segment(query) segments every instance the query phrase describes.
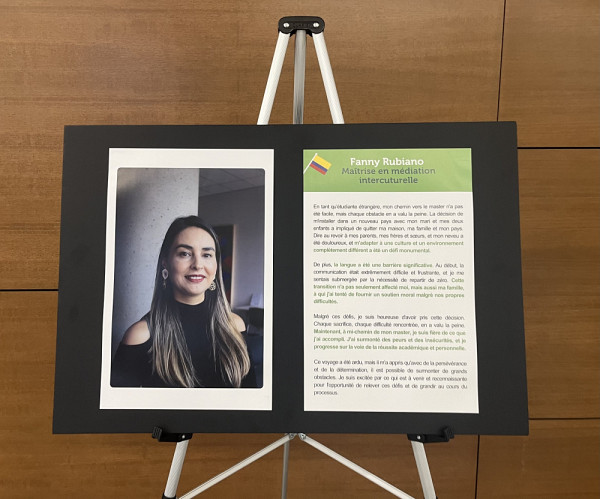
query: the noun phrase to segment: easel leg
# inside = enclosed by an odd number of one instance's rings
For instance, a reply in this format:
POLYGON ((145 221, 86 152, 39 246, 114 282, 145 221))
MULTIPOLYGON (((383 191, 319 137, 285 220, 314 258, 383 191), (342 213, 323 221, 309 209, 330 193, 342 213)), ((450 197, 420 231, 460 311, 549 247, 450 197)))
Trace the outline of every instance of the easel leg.
POLYGON ((307 35, 305 30, 297 30, 295 40, 294 71, 294 86, 293 109, 293 124, 303 124, 304 95, 305 81, 306 42, 306 37, 307 35))
POLYGON ((424 444, 419 442, 411 441, 411 443, 416 462, 421 483, 425 499, 436 499, 436 495, 424 447, 424 444))
POLYGON ((359 474, 383 489, 402 499, 414 499, 413 497, 385 481, 379 477, 361 467, 320 443, 311 438, 305 434, 299 433, 300 439, 338 462, 359 474))
POLYGON ((327 98, 329 105, 333 123, 336 124, 343 124, 344 120, 342 111, 332 70, 330 61, 327 50, 323 33, 314 33, 313 38, 316 52, 323 80, 327 98))
POLYGON ((225 471, 200 485, 191 491, 183 495, 180 499, 191 499, 225 479, 279 447, 287 443, 297 435, 295 434, 288 434, 260 451, 247 458, 225 471))
POLYGON ((282 499, 286 499, 287 497, 288 470, 289 464, 290 443, 289 441, 284 444, 283 466, 282 483, 282 499))
POLYGON ((177 443, 174 454, 163 498, 164 499, 172 499, 176 498, 177 487, 178 485, 189 441, 188 439, 177 443))
POLYGON ((267 81, 267 83, 257 122, 257 124, 262 125, 268 124, 281 72, 290 35, 280 32, 278 38, 272 63, 267 81))

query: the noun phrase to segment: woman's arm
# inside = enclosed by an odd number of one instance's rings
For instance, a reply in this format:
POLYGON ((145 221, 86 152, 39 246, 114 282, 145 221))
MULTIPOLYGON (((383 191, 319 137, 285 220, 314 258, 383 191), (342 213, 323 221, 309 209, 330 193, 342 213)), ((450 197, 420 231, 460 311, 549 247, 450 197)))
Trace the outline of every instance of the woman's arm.
POLYGON ((142 319, 131 326, 127 329, 122 339, 122 343, 126 345, 138 345, 146 342, 150 338, 150 334, 147 322, 142 319))
POLYGON ((111 386, 116 387, 135 387, 144 386, 144 383, 148 380, 152 370, 151 368, 149 350, 151 346, 149 330, 146 321, 142 320, 133 325, 126 331, 113 359, 111 369, 111 386))
POLYGON ((234 313, 231 314, 231 315, 237 331, 239 333, 246 331, 246 326, 242 318, 238 315, 234 313))

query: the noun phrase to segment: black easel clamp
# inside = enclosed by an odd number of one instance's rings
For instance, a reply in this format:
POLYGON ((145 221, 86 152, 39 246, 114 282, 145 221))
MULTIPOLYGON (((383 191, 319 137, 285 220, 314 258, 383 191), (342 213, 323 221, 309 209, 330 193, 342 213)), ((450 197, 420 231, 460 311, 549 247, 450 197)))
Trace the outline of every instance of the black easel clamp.
POLYGON ((170 433, 163 430, 163 428, 158 427, 154 427, 152 434, 152 438, 157 440, 160 442, 180 442, 191 439, 194 433, 170 433))
POLYGON ((319 17, 309 16, 293 16, 289 17, 284 17, 279 20, 278 27, 279 31, 286 34, 291 34, 298 30, 305 30, 309 35, 323 32, 324 30, 325 24, 323 19, 319 17))
POLYGON ((454 438, 454 433, 450 427, 445 427, 441 429, 442 435, 428 434, 407 434, 408 440, 421 443, 432 443, 447 442, 453 438, 454 438))

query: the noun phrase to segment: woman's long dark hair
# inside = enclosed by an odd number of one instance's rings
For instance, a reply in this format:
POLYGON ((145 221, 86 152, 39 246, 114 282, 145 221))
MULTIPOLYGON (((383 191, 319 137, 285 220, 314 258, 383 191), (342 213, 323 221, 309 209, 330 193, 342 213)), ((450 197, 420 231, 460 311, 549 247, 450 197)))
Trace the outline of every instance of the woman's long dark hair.
POLYGON ((214 230, 197 216, 189 216, 175 219, 167 231, 161 247, 156 270, 154 290, 150 311, 148 315, 148 324, 152 340, 152 352, 153 368, 162 380, 170 386, 187 387, 201 386, 201 380, 197 379, 185 338, 181 321, 170 281, 162 279, 163 262, 166 261, 172 246, 178 234, 189 227, 195 227, 205 230, 213 239, 215 243, 217 270, 215 277, 216 290, 205 292, 210 320, 208 331, 212 344, 214 357, 222 378, 232 386, 239 387, 243 378, 249 370, 250 362, 245 342, 234 323, 230 307, 225 295, 222 276, 220 244, 214 230))

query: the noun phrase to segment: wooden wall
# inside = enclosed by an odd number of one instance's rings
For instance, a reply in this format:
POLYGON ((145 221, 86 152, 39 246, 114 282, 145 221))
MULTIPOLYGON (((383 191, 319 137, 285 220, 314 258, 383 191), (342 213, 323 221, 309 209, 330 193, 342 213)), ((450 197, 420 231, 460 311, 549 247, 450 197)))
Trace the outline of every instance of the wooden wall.
MULTIPOLYGON (((147 435, 51 435, 57 296, 63 125, 70 124, 250 124, 256 121, 277 36, 277 19, 287 15, 318 15, 326 19, 326 42, 347 123, 514 120, 518 122, 525 318, 531 431, 528 437, 459 436, 450 443, 427 446, 436 491, 441 498, 597 498, 600 493, 600 348, 599 331, 600 125, 599 8, 597 0, 473 0, 335 1, 259 0, 252 2, 228 0, 1 0, 0 15, 0 496, 14 498, 53 497, 159 497, 164 487, 173 450, 172 444, 159 444, 147 435)), ((288 498, 389 498, 369 482, 296 440, 292 442, 288 498)), ((404 436, 312 435, 319 440, 418 498, 422 496, 409 443, 404 436)), ((178 492, 183 493, 281 436, 277 435, 196 435, 191 443, 178 492)), ((276 451, 203 495, 210 498, 280 497, 281 451, 276 451)), ((328 123, 330 118, 311 40, 308 44, 305 123, 328 123)), ((292 122, 292 47, 290 43, 271 123, 292 122)))

